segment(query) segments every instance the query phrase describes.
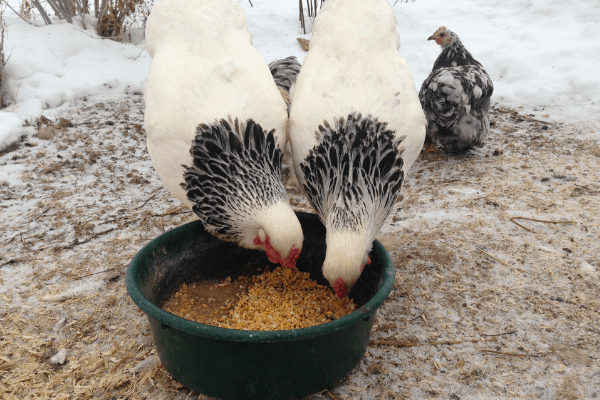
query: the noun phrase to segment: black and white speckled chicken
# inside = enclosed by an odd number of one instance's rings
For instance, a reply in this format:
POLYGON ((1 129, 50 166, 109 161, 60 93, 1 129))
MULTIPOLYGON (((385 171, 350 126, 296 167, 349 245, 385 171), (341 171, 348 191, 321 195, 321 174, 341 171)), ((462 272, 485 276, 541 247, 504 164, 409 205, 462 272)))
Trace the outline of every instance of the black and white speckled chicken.
POLYGON ((493 92, 493 85, 491 79, 480 63, 474 59, 470 52, 465 48, 456 34, 445 27, 441 27, 427 40, 434 40, 440 45, 442 50, 434 64, 432 71, 422 85, 419 94, 419 98, 428 122, 426 142, 439 144, 447 152, 461 152, 483 144, 488 136, 489 132, 489 112, 490 98, 493 92))
POLYGON ((295 56, 291 56, 283 59, 276 60, 268 64, 270 70, 276 85, 280 92, 282 97, 288 108, 288 115, 291 107, 290 90, 295 85, 297 77, 301 69, 301 65, 295 56))

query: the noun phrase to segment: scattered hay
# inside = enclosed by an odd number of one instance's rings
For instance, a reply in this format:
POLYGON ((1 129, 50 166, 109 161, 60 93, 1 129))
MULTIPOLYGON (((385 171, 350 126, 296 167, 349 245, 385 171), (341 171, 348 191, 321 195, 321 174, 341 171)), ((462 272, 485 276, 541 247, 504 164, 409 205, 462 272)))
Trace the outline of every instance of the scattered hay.
MULTIPOLYGON (((336 386, 310 399, 433 398, 591 398, 600 386, 600 376, 594 375, 600 348, 597 278, 599 269, 600 203, 600 147, 595 143, 565 135, 563 125, 530 120, 518 112, 492 108, 493 135, 486 146, 463 158, 431 153, 420 156, 409 173, 401 196, 381 238, 394 259, 397 273, 394 290, 378 312, 367 355, 352 374, 336 386), (516 216, 545 221, 573 221, 559 224, 527 222, 528 231, 510 222, 516 216), (553 172, 579 178, 572 181, 553 177, 553 172), (374 344, 384 340, 405 345, 374 344)), ((160 364, 145 316, 128 298, 124 281, 127 265, 138 250, 160 233, 195 219, 194 214, 170 196, 152 170, 144 142, 142 98, 135 96, 118 101, 104 101, 101 106, 81 102, 64 116, 73 126, 61 126, 60 121, 41 121, 42 126, 59 126, 57 136, 47 141, 24 137, 11 151, 0 154, 4 163, 23 166, 22 186, 0 185, 0 244, 4 250, 0 257, 0 396, 4 399, 51 398, 149 398, 204 399, 173 380, 160 364), (60 351, 67 349, 63 365, 60 351)), ((300 191, 291 188, 290 201, 297 210, 312 211, 300 191)))

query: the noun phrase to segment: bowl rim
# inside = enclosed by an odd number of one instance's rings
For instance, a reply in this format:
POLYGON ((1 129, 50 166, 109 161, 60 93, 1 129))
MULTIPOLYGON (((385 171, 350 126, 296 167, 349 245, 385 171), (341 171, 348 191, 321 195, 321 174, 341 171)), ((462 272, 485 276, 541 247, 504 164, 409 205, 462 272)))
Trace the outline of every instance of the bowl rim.
MULTIPOLYGON (((393 262, 388 252, 379 241, 373 240, 373 251, 377 252, 383 265, 383 280, 381 286, 372 298, 365 304, 350 314, 339 319, 311 327, 288 330, 268 331, 238 330, 207 325, 184 319, 166 311, 148 299, 143 293, 136 281, 135 265, 141 265, 144 254, 150 251, 156 237, 139 250, 128 266, 126 277, 126 286, 129 295, 137 306, 150 317, 169 327, 188 333, 208 338, 239 342, 284 342, 300 340, 327 335, 346 328, 364 319, 368 319, 371 314, 382 304, 392 290, 395 280, 395 270, 393 262)), ((194 221, 176 228, 159 236, 167 234, 173 235, 178 230, 191 223, 198 223, 194 221)))

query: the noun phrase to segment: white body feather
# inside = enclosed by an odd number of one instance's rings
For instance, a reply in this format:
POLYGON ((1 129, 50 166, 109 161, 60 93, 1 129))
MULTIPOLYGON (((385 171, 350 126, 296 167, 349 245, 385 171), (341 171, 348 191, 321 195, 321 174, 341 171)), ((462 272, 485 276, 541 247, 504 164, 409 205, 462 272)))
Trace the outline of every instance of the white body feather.
POLYGON ((241 6, 235 0, 159 0, 153 8, 146 26, 146 46, 153 60, 146 88, 145 123, 149 153, 157 173, 167 189, 183 203, 192 206, 181 186, 184 169, 181 164, 192 165, 190 147, 199 123, 212 123, 217 119, 232 117, 244 121, 251 118, 267 131, 275 129, 278 147, 284 150, 287 139, 287 109, 265 61, 252 45, 252 41, 241 6))

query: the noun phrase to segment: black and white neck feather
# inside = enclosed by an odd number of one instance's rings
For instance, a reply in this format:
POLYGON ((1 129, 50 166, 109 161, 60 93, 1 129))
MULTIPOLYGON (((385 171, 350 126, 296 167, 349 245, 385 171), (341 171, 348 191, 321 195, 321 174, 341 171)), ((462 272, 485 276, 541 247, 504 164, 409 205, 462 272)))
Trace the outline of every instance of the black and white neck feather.
POLYGON ((328 228, 339 231, 346 230, 357 232, 372 232, 373 238, 391 211, 401 189, 404 177, 402 155, 398 148, 404 138, 394 139, 394 133, 387 128, 387 124, 369 116, 364 117, 359 113, 353 113, 344 118, 336 119, 333 128, 326 120, 318 128, 318 145, 311 150, 307 158, 300 165, 306 180, 304 187, 314 209, 328 228))
POLYGON ((282 89, 289 93, 290 89, 296 81, 297 76, 301 69, 301 65, 295 56, 291 56, 283 59, 276 60, 268 64, 271 73, 278 88, 282 89))
POLYGON ((278 224, 285 226, 298 222, 290 208, 286 191, 281 179, 281 167, 282 151, 277 145, 273 130, 269 132, 264 131, 261 126, 250 119, 243 123, 229 118, 229 122, 223 119, 210 125, 200 124, 190 150, 194 165, 185 166, 182 187, 186 190, 188 199, 193 203, 193 210, 202 221, 209 232, 222 239, 240 244, 244 247, 255 248, 253 242, 259 229, 272 230, 267 232, 274 242, 284 240, 285 233, 276 232, 278 224), (289 222, 281 223, 277 220, 290 218, 289 222))
POLYGON ((291 56, 283 59, 276 60, 268 64, 270 70, 276 85, 280 92, 289 112, 291 107, 291 88, 295 85, 297 77, 301 69, 301 65, 295 56, 291 56))
MULTIPOLYGON (((305 178, 304 189, 314 209, 327 229, 327 247, 344 249, 345 254, 341 257, 351 262, 360 257, 363 266, 368 263, 367 255, 370 251, 375 236, 389 215, 402 187, 404 176, 401 143, 405 137, 395 138, 394 133, 387 128, 387 123, 379 121, 369 115, 365 117, 358 113, 353 113, 344 118, 336 119, 333 127, 326 120, 318 128, 318 145, 313 148, 300 167, 305 178)), ((335 265, 329 271, 329 262, 326 257, 323 274, 330 280, 338 276, 340 265, 335 265)), ((355 282, 361 272, 358 270, 350 271, 349 282, 355 282)), ((334 252, 328 252, 327 257, 333 257, 334 252)))
MULTIPOLYGON (((446 40, 439 43, 442 48, 442 50, 435 62, 433 66, 432 71, 442 68, 474 65, 482 68, 482 66, 464 46, 458 36, 452 31, 442 26, 446 40)), ((427 40, 434 40, 435 33, 427 40)))

